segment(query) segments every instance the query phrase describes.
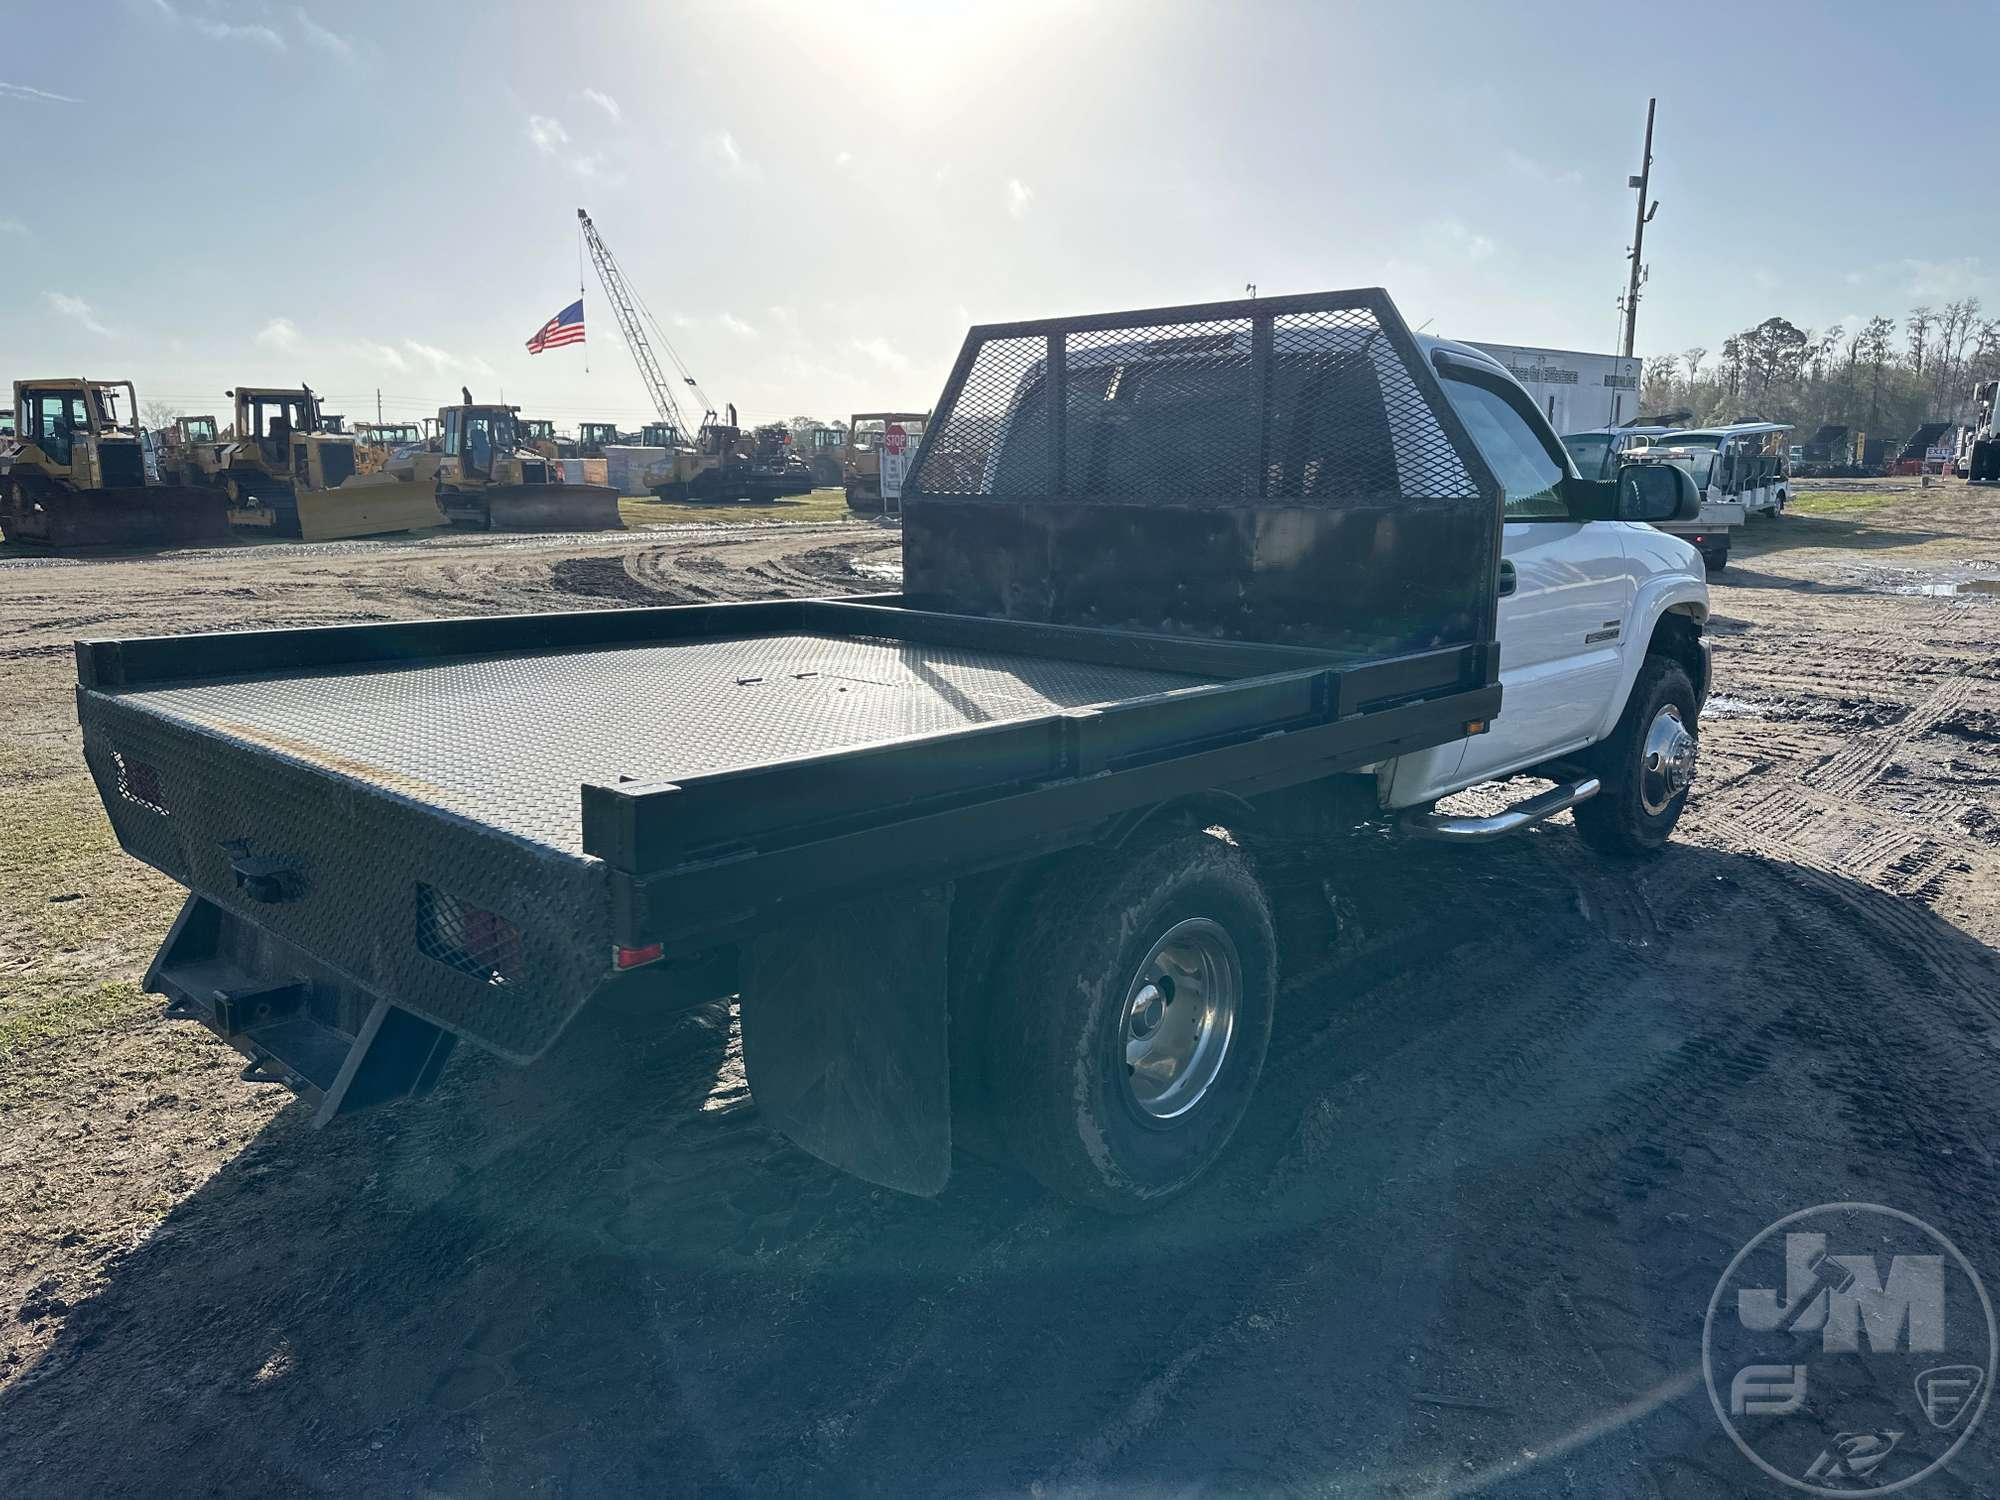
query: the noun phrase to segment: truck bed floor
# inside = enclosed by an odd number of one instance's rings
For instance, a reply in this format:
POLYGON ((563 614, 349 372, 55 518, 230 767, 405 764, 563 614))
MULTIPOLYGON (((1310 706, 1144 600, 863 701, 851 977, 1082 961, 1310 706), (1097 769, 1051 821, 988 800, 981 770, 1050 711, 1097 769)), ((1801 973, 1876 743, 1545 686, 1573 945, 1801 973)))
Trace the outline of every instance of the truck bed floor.
POLYGON ((581 853, 580 783, 671 779, 1199 685, 1212 679, 1176 673, 881 639, 790 633, 577 651, 473 657, 198 683, 121 692, 124 701, 426 802, 568 852, 581 853))

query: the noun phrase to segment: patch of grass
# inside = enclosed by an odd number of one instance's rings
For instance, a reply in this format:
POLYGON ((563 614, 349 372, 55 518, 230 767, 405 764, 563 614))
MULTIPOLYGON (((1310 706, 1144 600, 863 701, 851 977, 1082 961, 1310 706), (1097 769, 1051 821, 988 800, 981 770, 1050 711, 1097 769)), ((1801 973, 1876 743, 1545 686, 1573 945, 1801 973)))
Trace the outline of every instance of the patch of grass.
POLYGON ((1794 491, 1787 499, 1787 514, 1825 517, 1858 515, 1881 507, 1898 496, 1891 492, 1823 491, 1794 491))
POLYGON ((0 1008, 0 1066, 10 1062, 20 1051, 112 1025, 148 1011, 153 1005, 133 981, 100 981, 94 985, 76 978, 36 980, 18 992, 7 994, 0 1008))
POLYGON ((0 860, 0 1066, 22 1048, 114 1023, 143 1007, 133 976, 171 921, 181 894, 177 886, 121 854, 88 775, 61 756, 0 756, 0 860))
POLYGON ((649 498, 622 498, 619 503, 620 513, 628 527, 693 523, 716 524, 770 523, 821 523, 852 518, 842 488, 818 488, 806 495, 765 503, 734 502, 713 504, 671 503, 649 498))

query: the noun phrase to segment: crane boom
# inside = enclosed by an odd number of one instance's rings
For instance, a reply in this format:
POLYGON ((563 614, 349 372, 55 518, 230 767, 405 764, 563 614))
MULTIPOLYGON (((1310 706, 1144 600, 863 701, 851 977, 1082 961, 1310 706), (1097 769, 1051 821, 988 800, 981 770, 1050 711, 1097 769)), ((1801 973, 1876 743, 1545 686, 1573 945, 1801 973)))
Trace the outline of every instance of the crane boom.
POLYGON ((712 411, 708 399, 664 336, 641 298, 634 292, 585 210, 576 210, 580 228, 601 283, 660 420, 671 424, 684 436, 690 432, 654 350, 655 337, 681 377, 702 403, 704 428, 712 411), (647 333, 647 325, 652 324, 652 337, 647 333))

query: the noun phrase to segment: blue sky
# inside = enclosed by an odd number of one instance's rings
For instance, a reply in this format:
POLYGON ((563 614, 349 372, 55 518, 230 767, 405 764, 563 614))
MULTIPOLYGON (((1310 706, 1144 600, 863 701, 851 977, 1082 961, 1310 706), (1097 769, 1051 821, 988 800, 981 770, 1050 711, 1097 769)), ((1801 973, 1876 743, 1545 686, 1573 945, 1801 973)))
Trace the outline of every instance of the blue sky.
POLYGON ((1612 347, 1646 96, 1661 98, 1640 353, 1707 345, 1773 312, 1809 327, 1973 293, 2000 312, 2000 205, 1957 185, 1989 165, 1999 125, 1990 91, 1966 84, 1966 49, 2000 31, 1990 5, 1683 5, 1648 39, 1633 5, 1324 4, 671 5, 345 0, 0 0, 0 111, 14 164, 0 218, 0 375, 133 376, 143 397, 210 411, 230 384, 310 382, 350 415, 414 416, 471 389, 558 419, 642 420, 646 398, 588 271, 589 350, 526 356, 524 339, 577 292, 576 206, 585 206, 706 391, 755 420, 931 402, 967 322, 1016 317, 1363 284, 1387 285, 1410 321, 1458 337, 1591 349, 1612 347))

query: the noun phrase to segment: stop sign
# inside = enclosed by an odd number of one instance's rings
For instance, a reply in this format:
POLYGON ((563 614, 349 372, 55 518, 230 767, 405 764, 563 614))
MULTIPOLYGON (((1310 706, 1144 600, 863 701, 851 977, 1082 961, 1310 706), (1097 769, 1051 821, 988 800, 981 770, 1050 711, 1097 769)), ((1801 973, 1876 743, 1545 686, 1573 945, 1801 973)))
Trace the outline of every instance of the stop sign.
POLYGON ((888 453, 898 455, 903 453, 907 445, 907 435, 904 428, 899 424, 891 424, 885 429, 884 446, 888 453))

